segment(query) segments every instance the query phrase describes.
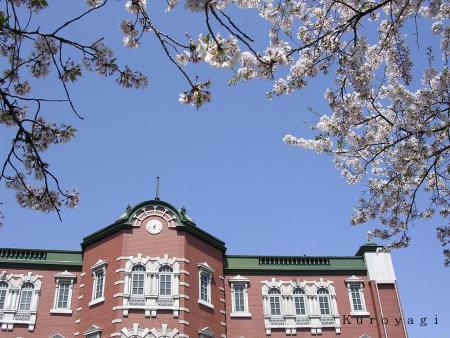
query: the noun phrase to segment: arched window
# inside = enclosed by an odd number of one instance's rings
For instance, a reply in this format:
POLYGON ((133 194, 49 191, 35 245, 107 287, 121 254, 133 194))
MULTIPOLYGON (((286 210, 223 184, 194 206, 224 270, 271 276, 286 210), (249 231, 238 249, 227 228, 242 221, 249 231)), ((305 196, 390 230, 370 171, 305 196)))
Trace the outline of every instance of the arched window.
POLYGON ((330 309, 329 292, 328 290, 324 288, 320 288, 317 292, 319 304, 320 312, 321 315, 328 315, 331 313, 330 309))
POLYGON ((1 281, 0 284, 0 310, 4 309, 6 301, 6 297, 8 289, 8 283, 5 281, 1 281))
POLYGON ((172 277, 173 271, 172 267, 171 267, 167 265, 164 265, 159 268, 159 295, 162 296, 171 296, 172 294, 172 277))
POLYGON ((294 298, 295 307, 296 315, 306 315, 306 301, 305 292, 304 290, 300 288, 296 288, 293 292, 294 298))
POLYGON ((144 295, 144 285, 146 268, 143 265, 139 264, 134 266, 133 267, 131 273, 131 295, 140 296, 144 295))
POLYGON ((270 313, 272 315, 281 315, 281 291, 275 288, 271 288, 268 292, 269 297, 270 313))
POLYGON ((30 310, 33 292, 34 290, 34 286, 31 282, 27 282, 22 285, 20 293, 19 310, 26 311, 30 310))

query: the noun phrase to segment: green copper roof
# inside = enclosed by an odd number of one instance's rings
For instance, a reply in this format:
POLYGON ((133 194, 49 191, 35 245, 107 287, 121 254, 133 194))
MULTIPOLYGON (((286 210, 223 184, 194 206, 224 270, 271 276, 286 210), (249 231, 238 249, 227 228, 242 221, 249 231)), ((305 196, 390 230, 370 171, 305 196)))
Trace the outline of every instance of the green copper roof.
POLYGON ((50 267, 63 267, 75 269, 81 269, 82 263, 82 252, 78 251, 49 250, 35 249, 4 248, 3 248, 0 248, 0 266, 14 266, 19 267, 23 266, 50 267))
POLYGON ((288 274, 324 274, 359 273, 366 274, 366 268, 363 257, 358 257, 352 256, 348 257, 322 256, 256 256, 226 255, 224 265, 225 273, 265 274, 277 272, 288 274))
POLYGON ((378 245, 371 241, 369 241, 360 247, 356 253, 355 256, 363 256, 365 252, 376 252, 380 247, 382 250, 383 246, 378 245))
POLYGON ((96 242, 122 229, 131 229, 133 218, 137 211, 147 206, 157 205, 165 207, 171 210, 177 219, 178 226, 175 229, 188 232, 201 239, 224 252, 226 251, 225 243, 221 240, 205 231, 197 227, 190 217, 186 213, 185 209, 177 210, 175 207, 168 203, 160 200, 150 200, 140 203, 133 207, 127 207, 126 211, 122 214, 116 222, 87 236, 83 238, 81 245, 83 249, 87 246, 96 242))

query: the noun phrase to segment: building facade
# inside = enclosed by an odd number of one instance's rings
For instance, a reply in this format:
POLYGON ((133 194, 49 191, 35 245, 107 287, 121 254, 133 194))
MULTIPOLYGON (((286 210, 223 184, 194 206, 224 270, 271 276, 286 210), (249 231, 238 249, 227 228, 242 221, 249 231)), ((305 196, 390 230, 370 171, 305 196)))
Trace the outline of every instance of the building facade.
POLYGON ((360 247, 355 256, 329 257, 295 256, 256 256, 226 255, 225 243, 196 226, 183 209, 178 210, 168 203, 158 200, 151 200, 130 208, 114 223, 84 238, 81 244, 81 251, 67 251, 0 248, 0 336, 6 338, 30 337, 49 338, 75 337, 98 338, 112 337, 125 338, 234 338, 295 337, 400 338, 407 337, 396 284, 396 279, 390 255, 372 242, 360 247))

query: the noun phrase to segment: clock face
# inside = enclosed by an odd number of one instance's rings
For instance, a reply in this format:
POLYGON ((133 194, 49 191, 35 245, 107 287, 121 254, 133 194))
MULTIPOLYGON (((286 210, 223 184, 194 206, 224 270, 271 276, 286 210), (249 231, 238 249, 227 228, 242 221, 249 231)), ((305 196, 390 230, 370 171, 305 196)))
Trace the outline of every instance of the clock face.
POLYGON ((160 232, 161 232, 163 226, 161 222, 159 220, 155 219, 150 219, 146 224, 146 228, 149 233, 152 234, 157 234, 160 232))

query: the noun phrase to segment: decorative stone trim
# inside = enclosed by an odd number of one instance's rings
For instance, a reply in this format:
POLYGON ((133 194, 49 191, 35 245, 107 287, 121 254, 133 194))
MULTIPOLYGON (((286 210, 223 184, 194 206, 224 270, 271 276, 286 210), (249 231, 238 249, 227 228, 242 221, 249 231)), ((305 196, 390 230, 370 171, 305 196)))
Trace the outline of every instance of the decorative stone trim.
POLYGON ((158 206, 154 205, 152 206, 148 206, 138 210, 136 212, 131 218, 131 225, 134 227, 140 227, 142 224, 148 217, 157 216, 165 220, 169 228, 174 228, 179 225, 177 219, 176 215, 168 208, 163 206, 158 206))
POLYGON ((226 327, 226 323, 224 322, 220 322, 220 324, 225 327, 226 327))
POLYGON ((125 280, 119 280, 115 282, 114 281, 114 285, 118 285, 126 283, 123 281, 125 280))
POLYGON ((157 310, 172 310, 174 319, 178 317, 180 304, 179 288, 180 282, 180 264, 175 257, 171 258, 166 254, 162 257, 144 257, 140 253, 135 257, 131 256, 126 258, 125 267, 124 269, 125 273, 123 285, 123 295, 122 312, 123 316, 128 316, 129 309, 136 309, 145 311, 145 317, 157 317, 157 310), (145 269, 144 276, 144 290, 142 295, 132 295, 131 288, 132 270, 135 265, 142 265, 145 269), (164 266, 169 266, 173 272, 160 272, 171 275, 171 290, 170 295, 159 295, 159 288, 160 268, 164 266))
POLYGON ((71 306, 73 289, 76 279, 76 275, 73 274, 65 270, 66 271, 55 274, 55 293, 54 298, 53 307, 50 311, 50 313, 55 314, 72 314, 71 306), (60 290, 61 284, 69 282, 69 288, 67 296, 67 308, 58 308, 58 298, 60 290))
POLYGON ((84 277, 86 274, 86 272, 83 272, 79 275, 82 277, 84 277))
POLYGON ((83 284, 80 284, 79 287, 80 288, 86 287, 85 286, 84 282, 83 284))
POLYGON ((220 275, 219 274, 219 279, 224 280, 225 279, 224 276, 220 275))
POLYGON ((190 298, 188 295, 184 294, 180 294, 179 297, 182 298, 189 300, 190 298))
POLYGON ((219 298, 219 301, 223 303, 227 302, 224 300, 226 299, 221 298, 219 298))
POLYGON ((323 328, 334 328, 338 335, 341 330, 341 326, 337 306, 335 289, 332 281, 329 280, 325 281, 321 278, 317 281, 282 281, 272 278, 272 281, 262 281, 262 291, 265 329, 266 335, 271 335, 271 328, 284 328, 287 335, 295 334, 297 328, 310 328, 312 334, 321 334, 323 328), (295 310, 294 296, 293 292, 295 288, 301 288, 304 292, 306 311, 306 315, 297 316, 295 310), (280 296, 281 314, 276 316, 271 315, 270 303, 268 291, 273 288, 279 290, 280 296), (320 288, 328 290, 328 298, 330 314, 321 316, 317 292, 320 288))
POLYGON ((12 331, 16 324, 27 325, 29 333, 30 332, 34 331, 38 309, 37 307, 39 300, 42 284, 42 276, 33 274, 32 272, 27 272, 27 274, 8 274, 4 270, 0 275, 0 280, 8 283, 4 306, 2 313, 1 330, 12 331), (31 302, 28 310, 19 310, 19 303, 23 284, 31 284, 32 288, 27 289, 28 293, 31 289, 31 302))
POLYGON ((79 295, 77 298, 79 299, 77 300, 80 300, 84 298, 84 296, 83 295, 79 295))
POLYGON ((189 271, 185 270, 180 270, 180 274, 190 275, 189 271))
POLYGON ((75 320, 76 325, 77 324, 81 322, 81 319, 76 319, 78 320, 75 320))
POLYGON ((114 298, 123 297, 124 297, 124 294, 122 293, 117 293, 113 295, 114 298))
POLYGON ((190 286, 190 284, 186 282, 182 282, 180 281, 179 285, 181 286, 185 286, 183 287, 189 288, 190 286))
POLYGON ((186 258, 176 258, 176 260, 180 262, 184 262, 188 264, 190 264, 190 260, 186 258))
POLYGON ((225 289, 223 287, 219 287, 219 290, 223 292, 225 292, 225 289))
POLYGON ((231 306, 232 312, 230 313, 230 317, 251 317, 251 313, 249 313, 248 294, 248 289, 250 282, 250 280, 240 275, 236 275, 236 276, 229 278, 228 282, 230 283, 231 295, 231 306), (235 294, 237 288, 242 288, 243 305, 243 309, 239 309, 239 311, 236 311, 235 298, 235 294))
POLYGON ((79 334, 78 330, 77 332, 74 333, 74 336, 78 336, 79 334))
POLYGON ((222 310, 220 310, 220 313, 226 315, 226 311, 222 310))
POLYGON ((121 323, 122 321, 122 319, 118 318, 120 319, 114 319, 110 322, 113 324, 116 323, 121 323))

